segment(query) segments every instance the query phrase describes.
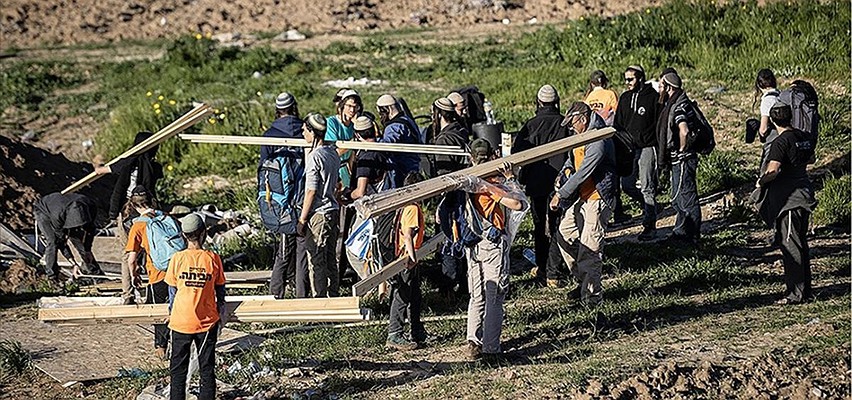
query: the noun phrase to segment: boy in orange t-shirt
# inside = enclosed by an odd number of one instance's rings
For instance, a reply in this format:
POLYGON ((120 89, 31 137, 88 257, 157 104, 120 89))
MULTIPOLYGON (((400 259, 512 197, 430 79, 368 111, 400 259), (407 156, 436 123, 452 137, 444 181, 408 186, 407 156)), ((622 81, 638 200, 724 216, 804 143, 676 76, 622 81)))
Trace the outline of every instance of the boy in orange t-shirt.
MULTIPOLYGON (((427 334, 420 318, 422 305, 421 279, 416 252, 422 245, 425 232, 425 221, 423 211, 419 204, 414 203, 408 205, 403 208, 394 228, 397 232, 396 237, 396 255, 406 257, 406 269, 390 279, 391 287, 391 304, 387 343, 387 347, 400 350, 411 350, 416 348, 427 340, 427 334), (407 311, 411 330, 410 341, 403 336, 403 328, 407 311)), ((412 185, 420 181, 420 174, 411 172, 404 180, 404 186, 412 185)))
MULTIPOLYGON (((146 222, 136 220, 133 224, 128 234, 128 238, 125 248, 125 261, 132 271, 133 279, 133 285, 137 287, 141 285, 141 281, 136 264, 140 252, 145 252, 145 268, 148 275, 148 283, 146 287, 145 304, 165 304, 168 300, 168 286, 163 280, 166 273, 157 269, 150 255, 150 246, 148 242, 146 222)), ((130 207, 133 207, 140 216, 153 216, 155 213, 153 201, 147 190, 142 186, 138 186, 133 189, 129 203, 130 207)), ((154 338, 155 352, 158 358, 165 360, 169 337, 168 327, 164 324, 154 324, 154 338)))
POLYGON ((203 249, 206 230, 203 220, 196 214, 192 213, 181 219, 181 229, 187 241, 187 249, 176 253, 171 259, 166 273, 165 280, 169 287, 169 298, 170 310, 169 327, 172 332, 172 349, 170 363, 170 400, 181 400, 186 398, 186 384, 191 344, 195 343, 198 354, 200 380, 199 399, 214 399, 216 390, 215 365, 215 349, 219 329, 225 322, 225 280, 221 258, 216 253, 203 249))
POLYGON ((615 113, 618 105, 618 96, 613 90, 609 89, 609 81, 605 73, 600 70, 596 70, 591 73, 590 77, 589 86, 587 90, 584 102, 603 119, 607 126, 613 126, 615 113))

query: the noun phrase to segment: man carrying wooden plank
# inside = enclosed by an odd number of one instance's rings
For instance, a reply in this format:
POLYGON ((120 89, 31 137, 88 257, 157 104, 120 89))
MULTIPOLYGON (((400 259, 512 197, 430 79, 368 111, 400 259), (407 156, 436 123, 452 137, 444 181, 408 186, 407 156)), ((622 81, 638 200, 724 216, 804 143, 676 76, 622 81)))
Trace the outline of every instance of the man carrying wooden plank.
POLYGON ((182 400, 186 398, 186 380, 190 358, 191 344, 195 343, 198 355, 200 382, 198 399, 215 399, 216 388, 215 367, 215 349, 218 335, 227 318, 225 314, 225 280, 222 262, 218 254, 203 248, 206 232, 205 224, 199 215, 192 213, 181 219, 181 230, 187 241, 187 249, 174 254, 169 264, 165 278, 169 292, 170 317, 168 326, 171 331, 170 384, 170 400, 182 400))
MULTIPOLYGON (((558 233, 551 244, 551 251, 559 251, 567 264, 571 273, 580 283, 579 290, 575 291, 583 304, 589 306, 596 306, 602 301, 601 270, 606 226, 615 203, 615 187, 617 177, 615 173, 615 147, 610 138, 583 145, 573 149, 557 181, 557 190, 550 203, 550 210, 565 209, 558 233)), ((582 135, 605 126, 603 119, 586 104, 582 102, 574 102, 567 111, 562 125, 569 127, 573 135, 582 135)))
MULTIPOLYGON (((258 203, 262 220, 266 228, 276 235, 276 247, 271 277, 269 285, 270 294, 280 299, 285 297, 285 290, 288 285, 298 298, 306 297, 310 287, 308 280, 307 263, 304 238, 297 235, 295 229, 303 196, 304 166, 304 150, 299 147, 263 145, 260 151, 260 160, 258 168, 258 203)), ((276 99, 275 119, 262 137, 301 139, 304 122, 300 119, 297 101, 291 93, 283 92, 276 99)))
POLYGON ((338 171, 340 167, 340 159, 335 146, 326 142, 326 119, 320 114, 308 114, 303 129, 303 134, 306 141, 313 145, 307 159, 305 175, 305 195, 297 227, 298 234, 305 236, 311 286, 314 297, 339 297, 339 277, 335 254, 335 242, 339 233, 339 206, 336 196, 336 191, 340 178, 338 171))
POLYGON ((92 252, 92 245, 95 234, 95 227, 94 223, 97 212, 97 207, 93 199, 83 195, 72 193, 67 194, 53 193, 41 198, 34 204, 33 208, 37 229, 45 239, 46 248, 41 262, 45 269, 48 279, 58 285, 60 281, 57 259, 57 251, 61 251, 65 258, 75 263, 75 275, 78 271, 75 259, 68 246, 69 242, 82 258, 82 274, 103 274, 92 252))
MULTIPOLYGON (((446 199, 439 206, 442 230, 455 243, 461 244, 467 259, 470 296, 467 327, 468 355, 473 360, 484 354, 496 355, 501 352, 500 339, 504 314, 503 305, 509 284, 509 259, 508 254, 516 227, 509 227, 509 222, 519 223, 520 219, 511 213, 521 211, 518 215, 522 218, 528 206, 520 189, 511 191, 495 185, 501 183, 503 179, 495 177, 485 180, 472 176, 468 176, 462 188, 464 192, 459 201, 453 202, 446 199)), ((475 139, 471 145, 471 158, 474 165, 496 159, 496 153, 486 139, 475 139)), ((505 165, 499 170, 506 180, 515 181, 511 165, 505 165)))

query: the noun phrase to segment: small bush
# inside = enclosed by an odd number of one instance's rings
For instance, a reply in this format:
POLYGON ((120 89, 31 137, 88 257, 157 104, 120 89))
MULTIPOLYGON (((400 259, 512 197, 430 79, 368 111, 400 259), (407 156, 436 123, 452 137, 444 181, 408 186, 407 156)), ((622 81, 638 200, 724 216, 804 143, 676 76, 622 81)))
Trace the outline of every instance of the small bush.
POLYGON ((739 186, 749 181, 751 177, 740 156, 736 152, 728 151, 721 151, 717 150, 706 157, 701 158, 697 172, 697 185, 699 195, 706 195, 719 191, 739 186))
POLYGON ((850 175, 844 175, 838 178, 830 178, 825 180, 823 189, 816 194, 818 204, 813 216, 814 223, 818 225, 843 225, 849 227, 852 210, 850 210, 850 203, 852 200, 850 193, 850 175))
POLYGON ((23 348, 19 342, 8 340, 0 341, 0 382, 5 381, 12 377, 30 369, 32 361, 28 352, 23 348))

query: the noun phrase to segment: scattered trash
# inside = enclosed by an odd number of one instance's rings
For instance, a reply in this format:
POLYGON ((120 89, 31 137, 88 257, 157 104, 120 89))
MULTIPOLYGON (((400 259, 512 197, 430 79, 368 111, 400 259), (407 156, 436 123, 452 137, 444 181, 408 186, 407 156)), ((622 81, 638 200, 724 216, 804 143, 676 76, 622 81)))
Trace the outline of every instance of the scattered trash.
POLYGON ((252 78, 256 79, 260 79, 263 75, 262 73, 258 71, 254 71, 252 75, 252 78))
POLYGON ((284 373, 288 378, 296 378, 304 376, 304 373, 300 368, 296 367, 294 368, 290 368, 285 370, 284 373))
POLYGON ((293 29, 290 29, 274 37, 273 40, 282 41, 301 41, 306 39, 306 35, 303 34, 297 30, 293 29))
POLYGON ((21 136, 21 141, 30 141, 36 138, 37 134, 34 130, 29 130, 21 136))
POLYGON ((94 143, 92 139, 86 139, 88 140, 84 140, 81 144, 84 149, 88 150, 92 148, 94 143))
POLYGON ((118 377, 121 378, 129 377, 130 378, 141 378, 148 377, 149 373, 140 369, 141 368, 137 368, 125 369, 123 368, 118 371, 118 377))
POLYGON ((723 86, 715 86, 707 89, 704 93, 707 94, 719 94, 724 92, 728 89, 727 88, 723 86))
POLYGON ((165 26, 167 22, 167 21, 166 17, 161 17, 161 19, 159 21, 159 25, 161 26, 165 26))
POLYGON ((324 85, 333 87, 338 88, 349 88, 357 86, 370 86, 384 84, 385 82, 381 80, 373 80, 366 78, 354 79, 354 77, 348 77, 347 79, 341 80, 332 80, 324 82, 324 85))
POLYGON ((527 21, 527 24, 532 25, 539 23, 536 17, 533 17, 527 21))
POLYGON ((503 24, 505 25, 509 25, 511 21, 507 18, 504 18, 502 21, 503 24))
POLYGON ((239 361, 235 361, 232 365, 228 367, 226 371, 230 375, 234 375, 241 371, 243 367, 242 368, 242 364, 239 361))
POLYGON ((524 258, 529 261, 532 265, 536 265, 536 261, 535 252, 530 248, 524 248, 522 252, 524 258))

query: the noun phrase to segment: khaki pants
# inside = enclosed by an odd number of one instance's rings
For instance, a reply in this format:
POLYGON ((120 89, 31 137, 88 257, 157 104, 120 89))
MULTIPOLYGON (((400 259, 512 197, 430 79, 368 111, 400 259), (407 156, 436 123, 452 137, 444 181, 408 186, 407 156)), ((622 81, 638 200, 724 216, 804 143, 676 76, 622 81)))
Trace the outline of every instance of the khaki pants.
POLYGON ((501 352, 500 341, 504 311, 503 306, 509 285, 509 265, 503 251, 508 251, 508 244, 505 236, 501 236, 498 244, 484 239, 476 245, 466 250, 468 269, 468 282, 470 293, 467 327, 467 340, 482 346, 482 353, 497 353, 501 352))
POLYGON ((310 218, 305 243, 307 247, 309 278, 314 297, 339 297, 339 275, 337 269, 335 244, 339 233, 339 212, 335 210, 321 214, 315 213, 310 218))
MULTIPOLYGON (((125 255, 127 254, 125 252, 121 258, 121 275, 122 291, 121 296, 125 303, 135 303, 135 289, 132 282, 132 269, 136 267, 135 265, 131 266, 127 264, 125 255)), ((120 213, 116 220, 116 239, 119 243, 122 249, 126 246, 128 238, 128 232, 124 231, 123 217, 120 213)))
POLYGON ((606 227, 611 211, 604 201, 598 200, 585 201, 580 199, 565 212, 559 227, 559 234, 557 240, 558 247, 571 273, 580 283, 582 302, 591 305, 597 305, 602 299, 601 277, 603 249, 606 227))

